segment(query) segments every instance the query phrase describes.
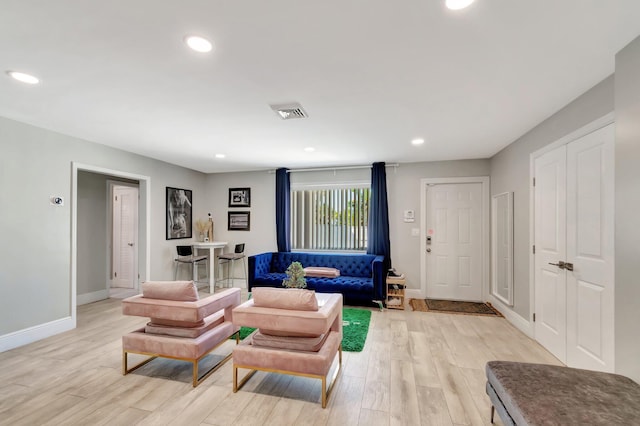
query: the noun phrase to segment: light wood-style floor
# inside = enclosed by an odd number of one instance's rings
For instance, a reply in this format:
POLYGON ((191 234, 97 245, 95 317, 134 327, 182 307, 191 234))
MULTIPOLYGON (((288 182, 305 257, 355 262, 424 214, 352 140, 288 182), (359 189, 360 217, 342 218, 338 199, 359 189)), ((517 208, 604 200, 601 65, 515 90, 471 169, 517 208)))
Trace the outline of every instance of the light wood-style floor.
MULTIPOLYGON (((560 364, 552 355, 501 318, 416 312, 391 310, 382 312, 374 310, 365 349, 360 353, 344 353, 343 368, 326 409, 320 406, 320 381, 311 379, 258 372, 236 395, 231 390, 232 373, 231 361, 196 388, 192 388, 190 363, 158 359, 128 376, 121 376, 121 336, 146 322, 144 318, 129 317, 121 315, 120 300, 111 299, 78 307, 78 329, 0 354, 0 425, 165 425, 470 425, 489 424, 490 404, 485 392, 484 366, 487 361, 497 359, 560 364)), ((221 354, 231 350, 234 344, 232 340, 219 349, 221 354)))

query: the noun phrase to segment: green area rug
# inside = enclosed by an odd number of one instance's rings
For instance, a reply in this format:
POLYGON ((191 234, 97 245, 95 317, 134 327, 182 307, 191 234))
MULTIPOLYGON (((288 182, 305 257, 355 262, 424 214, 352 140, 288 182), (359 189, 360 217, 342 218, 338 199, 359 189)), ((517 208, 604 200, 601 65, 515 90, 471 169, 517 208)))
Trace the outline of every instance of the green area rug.
MULTIPOLYGON (((342 347, 344 351, 353 352, 358 352, 362 351, 365 343, 368 332, 371 315, 371 311, 363 309, 349 308, 343 308, 343 334, 342 347)), ((245 327, 241 327, 240 332, 240 340, 244 339, 255 330, 255 328, 245 327)))

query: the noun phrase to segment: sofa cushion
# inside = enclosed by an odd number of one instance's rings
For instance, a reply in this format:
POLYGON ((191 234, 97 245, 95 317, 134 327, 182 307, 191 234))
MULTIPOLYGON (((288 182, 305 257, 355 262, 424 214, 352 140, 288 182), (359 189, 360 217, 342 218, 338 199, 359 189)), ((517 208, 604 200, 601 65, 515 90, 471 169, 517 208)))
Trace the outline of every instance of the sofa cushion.
POLYGON ((340 276, 340 272, 337 268, 321 267, 305 267, 304 272, 306 277, 319 277, 334 278, 340 276))
POLYGON ((201 335, 224 322, 224 311, 219 311, 209 316, 202 321, 202 325, 193 327, 173 326, 169 326, 151 322, 148 323, 145 328, 145 333, 191 338, 197 337, 201 335))
POLYGON ((275 252, 272 257, 270 272, 285 272, 288 267, 292 262, 297 261, 301 263, 303 267, 312 266, 320 266, 338 269, 342 276, 371 278, 373 273, 372 268, 372 263, 376 256, 367 254, 330 254, 312 253, 290 252, 275 252))
POLYGON ((318 306, 315 291, 300 289, 282 289, 267 287, 256 288, 252 292, 252 298, 256 307, 274 308, 291 310, 312 311, 318 311, 318 306))
POLYGON ((142 291, 143 297, 150 299, 170 300, 179 301, 196 301, 199 299, 197 289, 192 281, 147 281, 142 283, 142 291))
POLYGON ((202 327, 205 324, 204 319, 199 321, 185 321, 150 317, 150 324, 167 327, 192 328, 202 327))
POLYGON ((281 349, 304 351, 317 352, 323 345, 328 333, 315 337, 300 337, 278 336, 264 334, 260 331, 252 335, 252 345, 281 349))

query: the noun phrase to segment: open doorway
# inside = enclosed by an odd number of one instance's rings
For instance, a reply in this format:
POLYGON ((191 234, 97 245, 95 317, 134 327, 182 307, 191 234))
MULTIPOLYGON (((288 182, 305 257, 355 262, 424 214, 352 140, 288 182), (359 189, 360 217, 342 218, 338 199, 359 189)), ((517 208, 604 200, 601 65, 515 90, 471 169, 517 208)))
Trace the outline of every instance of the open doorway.
POLYGON ((127 218, 126 222, 135 222, 134 241, 124 241, 125 247, 131 247, 128 263, 134 265, 126 268, 131 279, 128 291, 138 293, 138 283, 150 276, 150 215, 149 211, 150 197, 150 177, 87 165, 73 163, 72 178, 72 228, 71 289, 72 315, 75 323, 76 306, 108 298, 112 284, 114 228, 112 224, 113 211, 111 187, 115 186, 134 188, 137 194, 132 196, 138 201, 138 219, 127 218))

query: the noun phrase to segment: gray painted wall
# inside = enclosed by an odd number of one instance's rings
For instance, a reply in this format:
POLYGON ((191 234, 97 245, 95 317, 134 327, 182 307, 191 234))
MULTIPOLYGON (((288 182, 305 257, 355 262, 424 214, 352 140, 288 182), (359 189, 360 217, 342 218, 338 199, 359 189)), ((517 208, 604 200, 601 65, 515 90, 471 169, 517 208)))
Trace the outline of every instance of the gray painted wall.
POLYGON ((640 322, 640 286, 638 261, 640 257, 640 229, 638 225, 638 213, 640 206, 640 38, 637 38, 616 55, 615 95, 616 127, 615 160, 616 164, 615 179, 615 319, 616 371, 630 377, 640 384, 640 342, 637 329, 640 322))
POLYGON ((77 228, 77 294, 80 295, 95 292, 106 289, 107 269, 107 196, 106 179, 104 175, 80 171, 78 175, 78 205, 77 228))
POLYGON ((514 311, 529 322, 530 318, 529 254, 531 249, 529 239, 530 187, 530 154, 614 110, 614 77, 610 76, 579 97, 498 153, 491 160, 491 195, 511 191, 514 195, 514 311))
POLYGON ((8 202, 3 209, 0 233, 6 243, 0 246, 0 336, 71 316, 70 258, 71 254, 71 173, 72 161, 151 177, 151 279, 173 279, 173 260, 177 241, 165 241, 165 186, 172 186, 194 190, 194 217, 206 216, 204 199, 206 179, 204 174, 141 156, 110 148, 0 117, 0 144, 3 153, 0 157, 0 191, 8 202), (65 205, 61 207, 50 206, 49 199, 53 194, 65 197, 65 205), (34 253, 36 258, 24 255, 28 253, 34 253))
MULTIPOLYGON (((245 242, 247 255, 276 250, 275 213, 275 174, 264 171, 260 172, 213 174, 207 177, 207 191, 215 225, 215 239, 229 242, 229 249, 236 243, 245 242), (227 211, 243 209, 227 209, 228 189, 232 187, 251 187, 251 232, 227 231, 227 211)), ((410 235, 411 228, 420 226, 420 182, 421 178, 439 177, 488 176, 490 171, 490 160, 466 160, 460 161, 411 163, 401 164, 398 168, 387 167, 387 174, 390 224, 390 234, 393 266, 407 275, 407 287, 420 289, 420 239, 410 235), (403 211, 408 209, 415 210, 417 220, 413 224, 403 223, 403 211)), ((366 169, 306 172, 291 173, 291 185, 311 183, 315 184, 341 182, 370 182, 371 174, 370 169, 366 169)))

